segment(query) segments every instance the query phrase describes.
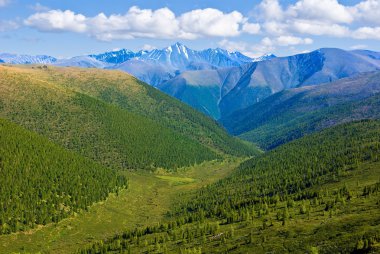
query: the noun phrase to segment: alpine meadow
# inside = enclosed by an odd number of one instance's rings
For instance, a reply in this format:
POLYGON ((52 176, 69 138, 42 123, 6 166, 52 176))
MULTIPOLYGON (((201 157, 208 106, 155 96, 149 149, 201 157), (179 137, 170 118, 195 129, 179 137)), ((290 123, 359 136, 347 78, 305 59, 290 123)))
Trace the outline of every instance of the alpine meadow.
POLYGON ((158 254, 245 253, 380 254, 380 62, 379 31, 380 0, 315 0, 205 1, 118 1, 52 1, 0 0, 0 254, 115 254, 154 253, 158 254))

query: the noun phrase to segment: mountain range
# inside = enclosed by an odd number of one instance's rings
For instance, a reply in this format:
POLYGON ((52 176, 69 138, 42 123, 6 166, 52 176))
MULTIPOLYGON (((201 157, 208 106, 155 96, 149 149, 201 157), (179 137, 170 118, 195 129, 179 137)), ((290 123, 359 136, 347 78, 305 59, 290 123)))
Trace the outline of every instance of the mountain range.
POLYGON ((259 58, 250 58, 238 52, 232 52, 222 49, 193 50, 179 43, 175 44, 163 49, 143 50, 136 52, 126 49, 98 54, 83 56, 78 56, 68 59, 59 59, 43 55, 37 56, 0 54, 0 61, 13 64, 23 64, 38 63, 61 66, 71 66, 107 69, 118 69, 129 73, 141 80, 180 100, 215 119, 222 119, 236 111, 249 107, 271 95, 286 89, 319 84, 333 81, 365 72, 380 70, 380 53, 366 50, 359 50, 349 51, 333 48, 323 48, 311 52, 285 57, 277 57, 272 54, 265 55, 259 58))
POLYGON ((259 253, 380 253, 380 216, 379 209, 380 187, 380 54, 372 51, 349 51, 327 48, 287 57, 266 56, 262 59, 251 59, 241 54, 220 50, 192 51, 179 43, 165 49, 135 52, 124 50, 97 55, 79 56, 64 60, 46 56, 32 56, 4 54, 0 70, 0 170, 0 253, 250 253, 254 250, 259 253), (126 73, 128 68, 138 76, 151 81, 150 85, 126 73))
POLYGON ((237 135, 246 140, 256 143, 266 149, 272 149, 280 145, 301 137, 307 134, 325 129, 342 123, 371 118, 376 119, 380 119, 380 71, 361 73, 353 77, 345 78, 329 83, 324 83, 317 86, 307 86, 284 90, 269 97, 251 106, 233 113, 221 119, 221 123, 228 129, 230 133, 237 135))

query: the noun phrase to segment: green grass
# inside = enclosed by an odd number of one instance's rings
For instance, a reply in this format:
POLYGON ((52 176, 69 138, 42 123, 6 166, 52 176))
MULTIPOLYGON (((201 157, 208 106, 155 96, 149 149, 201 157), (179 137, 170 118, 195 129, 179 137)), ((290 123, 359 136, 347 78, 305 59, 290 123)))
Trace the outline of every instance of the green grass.
POLYGON ((196 179, 185 177, 170 176, 164 175, 159 175, 158 178, 168 181, 170 185, 181 185, 191 183, 197 180, 194 180, 196 179))
POLYGON ((207 162, 199 165, 181 169, 181 172, 170 173, 166 172, 157 173, 141 172, 122 172, 129 178, 129 188, 120 192, 118 196, 111 194, 106 201, 95 204, 86 212, 79 213, 72 217, 55 224, 51 224, 29 231, 0 236, 0 253, 27 252, 34 253, 40 251, 44 253, 72 253, 85 245, 97 240, 105 240, 126 229, 132 230, 137 227, 146 226, 166 220, 165 215, 180 194, 202 187, 230 174, 241 160, 230 160, 221 162, 207 162), (180 179, 182 184, 177 184, 180 179))

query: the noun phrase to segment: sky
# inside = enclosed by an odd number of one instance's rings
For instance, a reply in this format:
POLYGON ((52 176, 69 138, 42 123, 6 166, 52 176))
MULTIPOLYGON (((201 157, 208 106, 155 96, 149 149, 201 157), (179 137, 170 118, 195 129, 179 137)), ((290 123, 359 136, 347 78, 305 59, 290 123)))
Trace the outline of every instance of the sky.
POLYGON ((64 1, 52 0, 33 1, 29 0, 0 0, 0 52, 35 55, 40 54, 49 55, 61 58, 105 52, 124 48, 136 51, 143 49, 164 48, 178 41, 193 49, 224 48, 230 51, 239 51, 251 57, 255 57, 270 53, 282 56, 306 52, 325 47, 335 47, 349 50, 358 49, 366 49, 380 51, 380 0, 251 0, 139 0, 68 0, 64 1))

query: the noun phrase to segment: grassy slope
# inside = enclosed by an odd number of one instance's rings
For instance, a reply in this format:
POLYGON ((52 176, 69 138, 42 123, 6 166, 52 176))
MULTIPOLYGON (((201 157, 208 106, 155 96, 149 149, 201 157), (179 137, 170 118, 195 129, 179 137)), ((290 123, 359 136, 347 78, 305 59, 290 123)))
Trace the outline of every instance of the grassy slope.
POLYGON ((380 72, 373 72, 360 74, 356 77, 343 79, 332 83, 315 86, 292 89, 281 92, 269 97, 263 101, 241 111, 236 112, 226 118, 221 120, 228 130, 235 135, 240 135, 241 138, 258 144, 265 149, 271 149, 277 146, 316 131, 345 122, 369 118, 380 118, 379 94, 380 88, 379 77, 380 79, 380 72))
POLYGON ((93 206, 86 212, 82 212, 73 217, 64 220, 56 224, 51 224, 34 230, 8 235, 0 236, 0 253, 26 252, 61 253, 71 253, 91 242, 97 240, 104 240, 126 229, 133 229, 137 227, 146 226, 164 220, 166 213, 174 203, 179 193, 186 193, 191 190, 194 190, 211 183, 227 175, 236 168, 240 161, 226 161, 224 162, 207 162, 197 166, 183 169, 178 172, 169 174, 164 171, 155 173, 141 172, 122 172, 129 178, 129 188, 120 192, 118 196, 112 194, 106 201, 98 203, 93 206))
POLYGON ((39 78, 58 85, 90 96, 115 105, 154 120, 171 129, 187 137, 219 151, 224 153, 241 156, 258 152, 255 148, 246 144, 242 144, 238 139, 229 136, 223 129, 218 126, 218 123, 176 99, 169 96, 125 73, 120 71, 106 71, 97 69, 63 68, 50 67, 46 70, 36 69, 32 70, 39 78))
POLYGON ((47 139, 0 118, 0 170, 1 174, 0 183, 0 232, 5 234, 21 230, 27 230, 36 226, 58 221, 79 211, 87 209, 92 203, 106 199, 108 194, 126 186, 127 182, 126 178, 118 175, 114 170, 106 168, 90 160, 54 144, 47 139))
POLYGON ((200 253, 242 253, 255 251, 255 253, 336 253, 341 252, 376 253, 380 251, 380 211, 379 207, 380 187, 380 165, 379 158, 380 136, 380 121, 366 121, 334 127, 319 134, 308 136, 280 147, 255 159, 243 163, 234 174, 194 194, 183 195, 176 206, 174 220, 177 226, 164 225, 155 229, 157 233, 148 233, 134 239, 133 232, 127 232, 123 235, 133 234, 131 238, 126 237, 125 242, 122 235, 117 236, 106 246, 112 250, 131 249, 131 253, 138 252, 200 253))
MULTIPOLYGON (((37 132, 62 145, 67 148, 74 150, 107 166, 118 168, 141 168, 155 166, 168 168, 189 165, 219 157, 220 150, 211 144, 208 147, 200 144, 195 140, 153 120, 137 114, 137 110, 127 110, 75 91, 63 84, 75 84, 76 79, 94 77, 100 70, 62 69, 57 69, 57 73, 61 72, 79 76, 72 79, 65 80, 61 85, 62 76, 54 76, 56 80, 49 80, 54 70, 22 68, 14 67, 0 67, 1 78, 0 83, 0 115, 29 129, 37 132)), ((132 79, 128 75, 117 72, 110 72, 104 71, 102 76, 108 77, 112 80, 113 74, 132 79)), ((204 137, 204 142, 211 143, 213 132, 209 135, 205 132, 198 134, 200 138, 204 137)), ((136 90, 146 88, 133 81, 131 86, 125 85, 129 89, 136 90)), ((189 118, 183 117, 177 122, 171 118, 172 125, 180 125, 180 121, 190 121, 192 115, 188 114, 189 118)), ((97 90, 96 86, 89 81, 85 81, 86 85, 92 89, 97 90)), ((155 101, 143 105, 153 108, 159 105, 155 101)), ((113 89, 113 82, 103 86, 113 89)), ((140 103, 134 102, 137 106, 144 103, 142 98, 140 103)), ((163 99, 163 104, 171 104, 163 99)), ((221 131, 221 129, 215 126, 216 131, 221 131)), ((226 138, 231 139, 226 134, 226 138)))

